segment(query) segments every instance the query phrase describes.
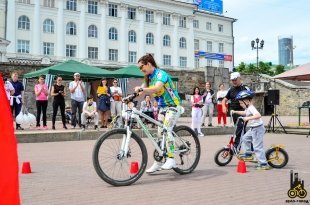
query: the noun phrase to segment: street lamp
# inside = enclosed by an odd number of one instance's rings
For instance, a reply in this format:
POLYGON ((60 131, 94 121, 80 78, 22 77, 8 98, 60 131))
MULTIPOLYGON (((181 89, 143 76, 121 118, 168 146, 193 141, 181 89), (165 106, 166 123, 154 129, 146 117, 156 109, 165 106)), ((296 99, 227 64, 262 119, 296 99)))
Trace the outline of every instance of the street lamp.
POLYGON ((259 38, 256 38, 255 42, 253 39, 251 42, 252 51, 254 49, 256 49, 257 51, 257 71, 258 69, 258 58, 259 60, 258 54, 258 49, 263 49, 264 44, 264 40, 259 41, 259 38), (255 45, 256 42, 256 47, 255 45), (260 43, 260 47, 259 45, 260 43))

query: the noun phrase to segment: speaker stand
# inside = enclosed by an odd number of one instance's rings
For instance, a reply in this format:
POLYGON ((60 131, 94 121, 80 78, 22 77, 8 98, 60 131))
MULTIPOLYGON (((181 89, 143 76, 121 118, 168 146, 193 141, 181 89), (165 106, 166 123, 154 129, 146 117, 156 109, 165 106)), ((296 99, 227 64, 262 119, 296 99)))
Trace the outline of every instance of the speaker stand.
POLYGON ((287 133, 287 132, 280 121, 278 117, 278 114, 274 113, 273 113, 268 123, 267 127, 266 132, 271 132, 271 130, 274 134, 276 132, 275 127, 276 121, 280 124, 280 128, 282 128, 282 129, 286 135, 287 133))

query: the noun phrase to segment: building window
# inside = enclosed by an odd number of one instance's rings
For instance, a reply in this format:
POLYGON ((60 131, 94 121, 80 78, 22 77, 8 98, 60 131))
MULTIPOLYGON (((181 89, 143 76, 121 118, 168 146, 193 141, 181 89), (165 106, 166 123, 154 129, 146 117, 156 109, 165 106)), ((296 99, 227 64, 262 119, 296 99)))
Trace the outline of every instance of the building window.
POLYGON ((76 57, 77 47, 76 45, 66 45, 66 56, 69 57, 76 57))
POLYGON ((149 10, 146 10, 146 22, 153 23, 154 23, 154 12, 149 10))
POLYGON ((164 13, 163 16, 163 25, 171 25, 171 15, 166 13, 164 13))
POLYGON ((30 4, 30 0, 19 0, 18 2, 20 3, 29 4, 30 4))
POLYGON ((186 17, 181 17, 183 16, 179 17, 179 27, 186 28, 186 17))
POLYGON ((21 15, 18 19, 18 29, 25 30, 30 30, 30 21, 28 17, 24 15, 22 17, 21 15))
POLYGON ((69 35, 76 35, 76 24, 72 22, 68 22, 70 23, 67 23, 66 30, 66 34, 69 35))
POLYGON ((128 7, 128 19, 132 19, 132 20, 136 19, 136 8, 128 7))
POLYGON ((131 29, 128 33, 128 41, 132 43, 136 43, 136 32, 132 30, 131 29))
POLYGON ((181 56, 179 59, 179 66, 183 68, 187 67, 187 57, 185 57, 181 56))
POLYGON ((186 39, 183 37, 181 37, 179 41, 179 47, 182 48, 186 48, 186 39))
POLYGON ((218 30, 219 32, 223 32, 223 25, 219 24, 218 25, 218 30))
POLYGON ((222 60, 219 61, 219 66, 220 68, 224 68, 224 61, 222 60))
POLYGON ((167 66, 171 66, 171 55, 163 55, 163 65, 167 66))
POLYGON ((118 40, 118 33, 116 28, 113 27, 109 29, 109 39, 112 40, 118 40))
POLYGON ((224 43, 219 43, 219 53, 224 53, 224 43))
POLYGON ((128 55, 128 59, 129 63, 136 63, 137 59, 137 52, 131 51, 129 51, 128 55))
POLYGON ((67 10, 76 11, 77 9, 77 0, 67 0, 66 5, 67 10))
POLYGON ((199 40, 198 39, 194 39, 194 50, 199 50, 199 40))
POLYGON ((46 19, 43 23, 43 32, 46 33, 54 33, 54 22, 50 19, 46 19))
POLYGON ((97 12, 98 8, 97 10, 98 6, 98 2, 94 1, 88 1, 88 13, 95 14, 99 13, 97 12))
POLYGON ((48 7, 53 8, 55 7, 55 0, 44 0, 44 5, 43 3, 44 7, 48 7))
POLYGON ((207 41, 207 52, 212 52, 212 42, 211 41, 207 41))
POLYGON ((96 26, 94 25, 90 25, 88 28, 88 37, 90 37, 97 38, 98 36, 98 31, 96 26))
POLYGON ((118 50, 116 49, 109 49, 109 59, 110 61, 114 61, 117 62, 118 60, 118 50))
POLYGON ((206 25, 206 30, 211 31, 212 29, 212 23, 211 22, 207 22, 206 25))
POLYGON ((193 20, 193 27, 195 28, 199 28, 199 21, 197 20, 193 20))
POLYGON ((207 62, 207 66, 212 67, 213 61, 208 59, 207 62))
POLYGON ((88 47, 88 58, 91 59, 98 59, 98 47, 88 47))
POLYGON ((146 38, 146 44, 151 45, 155 44, 154 43, 154 35, 151 33, 147 33, 146 38))
POLYGON ((43 43, 43 55, 48 55, 53 56, 54 54, 54 43, 44 42, 43 43))
POLYGON ((28 40, 18 40, 17 45, 17 53, 29 53, 30 51, 30 41, 28 40))
POLYGON ((199 62, 199 57, 195 57, 195 68, 199 68, 200 67, 199 62))
POLYGON ((169 35, 165 35, 163 38, 163 46, 165 46, 170 47, 171 45, 171 40, 169 35))
POLYGON ((117 7, 119 7, 115 4, 109 4, 109 16, 116 17, 117 17, 117 7))

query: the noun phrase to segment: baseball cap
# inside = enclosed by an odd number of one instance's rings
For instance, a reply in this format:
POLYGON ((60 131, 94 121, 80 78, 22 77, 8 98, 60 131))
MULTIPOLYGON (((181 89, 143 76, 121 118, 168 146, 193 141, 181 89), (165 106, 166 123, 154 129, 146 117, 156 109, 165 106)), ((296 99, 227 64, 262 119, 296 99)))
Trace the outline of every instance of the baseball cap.
POLYGON ((79 75, 80 77, 80 73, 74 73, 74 77, 75 76, 79 75))
POLYGON ((238 78, 240 78, 240 73, 238 72, 233 72, 232 74, 231 72, 230 80, 234 80, 238 78))

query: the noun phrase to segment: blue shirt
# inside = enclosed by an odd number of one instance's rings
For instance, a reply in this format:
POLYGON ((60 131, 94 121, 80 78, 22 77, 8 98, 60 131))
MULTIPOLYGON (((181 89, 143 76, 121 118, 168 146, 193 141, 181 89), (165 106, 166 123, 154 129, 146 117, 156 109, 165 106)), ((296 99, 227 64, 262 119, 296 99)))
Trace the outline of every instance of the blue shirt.
POLYGON ((10 81, 13 86, 15 90, 15 92, 13 96, 17 96, 21 95, 21 92, 24 91, 24 87, 22 83, 19 81, 13 82, 15 81, 10 81))

